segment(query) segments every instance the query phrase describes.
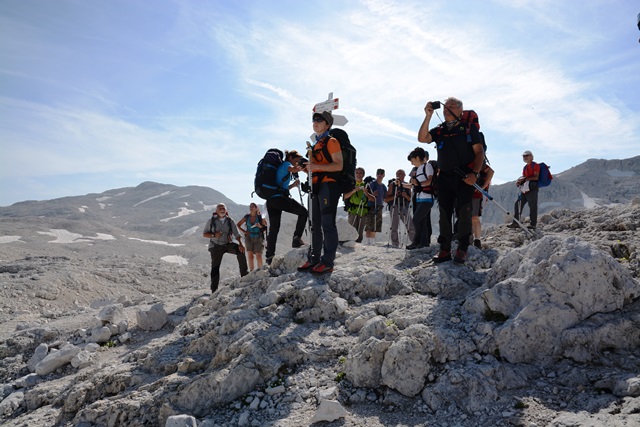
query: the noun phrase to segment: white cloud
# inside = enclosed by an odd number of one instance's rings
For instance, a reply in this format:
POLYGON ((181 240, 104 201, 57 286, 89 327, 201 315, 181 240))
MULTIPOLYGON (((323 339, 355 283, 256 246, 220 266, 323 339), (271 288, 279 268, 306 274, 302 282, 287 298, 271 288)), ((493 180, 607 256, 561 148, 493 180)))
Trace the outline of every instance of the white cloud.
MULTIPOLYGON (((142 25, 137 29, 117 27, 128 18, 146 13, 146 7, 124 8, 118 20, 98 19, 85 21, 95 26, 100 55, 110 51, 114 57, 99 58, 92 69, 92 51, 86 26, 77 26, 68 46, 64 28, 55 30, 64 17, 46 22, 46 29, 57 37, 45 39, 34 23, 10 22, 0 52, 5 56, 23 49, 20 65, 30 55, 49 50, 81 64, 77 70, 96 71, 67 76, 46 71, 56 55, 49 55, 27 67, 6 65, 2 74, 20 84, 18 89, 0 91, 0 138, 3 142, 2 177, 12 182, 12 195, 25 193, 13 188, 20 182, 44 192, 51 177, 86 175, 108 184, 109 180, 155 180, 179 185, 196 184, 211 186, 237 201, 248 202, 256 163, 267 147, 302 149, 311 132, 311 108, 331 91, 342 101, 338 112, 350 119, 346 128, 358 150, 359 164, 370 170, 381 167, 391 170, 408 166, 405 155, 414 148, 426 101, 456 96, 479 113, 498 180, 519 176, 521 150, 531 148, 560 171, 591 157, 629 157, 636 154, 640 119, 632 93, 639 85, 637 51, 619 47, 623 31, 617 23, 631 8, 626 3, 526 1, 463 2, 404 2, 370 0, 359 2, 328 2, 314 5, 315 15, 309 15, 307 6, 285 3, 215 4, 182 1, 157 10, 167 28, 142 25), (125 64, 130 73, 112 80, 97 66, 125 64), (33 84, 42 95, 32 95, 27 89, 33 84), (131 38, 132 51, 122 41, 131 38)), ((81 9, 74 9, 73 23, 82 21, 81 9)), ((72 182, 64 191, 74 191, 72 182)))

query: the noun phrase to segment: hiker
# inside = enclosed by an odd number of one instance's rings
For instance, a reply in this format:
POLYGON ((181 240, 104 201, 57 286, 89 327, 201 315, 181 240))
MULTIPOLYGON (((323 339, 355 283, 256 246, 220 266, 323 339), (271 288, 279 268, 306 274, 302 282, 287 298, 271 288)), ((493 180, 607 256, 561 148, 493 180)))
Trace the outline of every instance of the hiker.
POLYGON ((356 179, 355 188, 351 191, 344 194, 343 199, 348 215, 348 223, 356 229, 358 233, 358 238, 356 239, 356 243, 361 243, 363 239, 363 235, 365 223, 365 217, 369 211, 368 204, 368 198, 364 191, 365 184, 363 181, 365 175, 365 171, 362 167, 355 168, 355 177, 356 179))
POLYGON ((451 245, 453 231, 452 226, 452 219, 454 208, 458 216, 458 245, 453 259, 456 264, 463 264, 466 260, 467 252, 471 234, 471 207, 474 188, 484 161, 484 151, 478 128, 472 124, 462 122, 463 104, 459 99, 449 97, 444 104, 443 112, 445 121, 439 125, 429 130, 429 124, 434 111, 434 105, 428 101, 424 109, 425 118, 418 132, 418 141, 425 143, 435 142, 438 155, 437 164, 439 170, 437 178, 440 234, 438 241, 440 245, 439 254, 432 259, 436 263, 452 260, 451 245))
POLYGON ((304 168, 301 162, 304 158, 296 151, 294 150, 285 152, 285 159, 276 171, 276 182, 279 191, 266 200, 266 206, 270 224, 267 239, 266 262, 270 265, 275 254, 277 239, 281 223, 282 211, 297 215, 297 220, 292 241, 292 248, 299 248, 305 244, 302 239, 302 235, 305 229, 308 216, 308 212, 305 207, 290 196, 290 189, 300 185, 299 179, 295 179, 291 184, 292 174, 296 174, 304 168))
POLYGON ((338 233, 336 225, 337 207, 341 193, 338 182, 330 173, 336 173, 341 171, 343 167, 343 158, 340 143, 334 138, 329 136, 329 131, 333 123, 333 118, 330 112, 313 113, 312 123, 316 141, 309 151, 309 161, 305 163, 307 173, 311 175, 311 196, 312 241, 306 262, 298 268, 298 272, 310 272, 315 275, 324 275, 333 271, 336 252, 338 244, 338 233))
MULTIPOLYGON (((537 225, 538 207, 538 180, 540 173, 540 165, 533 161, 534 157, 531 151, 527 150, 522 154, 523 160, 526 164, 523 168, 522 176, 516 181, 516 185, 519 189, 519 195, 514 206, 514 216, 516 220, 519 220, 525 205, 529 203, 530 223, 527 228, 535 230, 537 225)), ((514 228, 520 227, 515 220, 507 227, 514 228)))
POLYGON ((429 188, 432 188, 434 173, 433 167, 429 162, 428 152, 418 146, 408 155, 408 159, 416 169, 414 176, 411 179, 411 184, 414 188, 416 209, 413 218, 413 223, 415 231, 411 244, 407 246, 407 249, 412 250, 430 246, 431 235, 431 225, 430 221, 431 211, 434 202, 433 191, 429 192, 429 188))
POLYGON ((396 248, 400 246, 398 234, 399 224, 401 220, 407 231, 408 239, 413 242, 414 236, 414 223, 410 220, 409 209, 412 200, 411 191, 411 185, 405 181, 406 174, 403 169, 399 169, 396 173, 396 179, 389 181, 388 189, 385 200, 390 210, 391 223, 390 232, 391 245, 396 248))
POLYGON ((267 226, 266 220, 262 217, 257 204, 252 202, 249 206, 250 210, 250 213, 244 216, 236 225, 245 234, 246 250, 246 254, 248 259, 249 271, 254 270, 254 256, 257 263, 257 267, 260 268, 263 266, 263 262, 262 255, 264 247, 264 232, 267 226), (241 227, 246 223, 246 229, 241 227))
POLYGON ((213 294, 218 288, 220 273, 219 271, 224 253, 236 254, 241 277, 248 274, 247 263, 245 256, 245 249, 241 240, 241 236, 235 223, 229 216, 224 203, 220 203, 216 205, 216 210, 212 217, 208 220, 204 228, 203 237, 210 239, 208 250, 210 252, 212 261, 211 274, 211 290, 213 294), (231 242, 234 235, 238 243, 231 242))
MULTIPOLYGON (((482 249, 481 237, 482 233, 481 219, 484 195, 475 188, 472 201, 472 232, 473 244, 477 249, 482 249)), ((492 179, 495 171, 485 162, 482 169, 477 183, 484 191, 488 191, 492 179)))
POLYGON ((376 233, 382 231, 382 218, 384 202, 387 192, 387 188, 383 181, 385 174, 384 169, 377 169, 375 180, 367 179, 366 181, 365 192, 369 200, 369 211, 365 219, 365 234, 366 240, 365 244, 370 245, 375 244, 376 233))

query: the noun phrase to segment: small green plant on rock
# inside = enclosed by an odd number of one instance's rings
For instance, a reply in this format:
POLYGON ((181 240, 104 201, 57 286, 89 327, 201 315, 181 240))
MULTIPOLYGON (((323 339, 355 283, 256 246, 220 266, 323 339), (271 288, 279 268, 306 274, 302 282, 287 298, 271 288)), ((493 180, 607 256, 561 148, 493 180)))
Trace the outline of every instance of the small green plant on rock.
POLYGON ((529 407, 529 405, 521 400, 519 400, 515 403, 514 408, 520 410, 525 409, 529 407))

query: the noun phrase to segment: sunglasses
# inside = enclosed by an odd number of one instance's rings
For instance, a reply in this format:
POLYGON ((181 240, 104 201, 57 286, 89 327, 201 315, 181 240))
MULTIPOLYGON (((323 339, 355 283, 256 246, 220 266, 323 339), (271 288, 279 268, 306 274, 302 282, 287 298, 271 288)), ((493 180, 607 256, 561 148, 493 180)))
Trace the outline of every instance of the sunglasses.
POLYGON ((317 123, 326 122, 323 118, 317 117, 312 119, 312 122, 317 123))

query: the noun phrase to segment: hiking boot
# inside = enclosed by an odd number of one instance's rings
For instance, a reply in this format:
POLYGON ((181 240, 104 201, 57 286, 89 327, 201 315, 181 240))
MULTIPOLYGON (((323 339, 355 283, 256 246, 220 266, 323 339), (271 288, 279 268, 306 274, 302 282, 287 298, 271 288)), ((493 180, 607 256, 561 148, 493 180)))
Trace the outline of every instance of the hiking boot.
POLYGON ((509 228, 513 228, 511 229, 519 228, 519 226, 515 221, 510 224, 506 226, 509 228))
POLYGON ((457 249, 455 255, 452 261, 456 264, 464 264, 466 260, 467 254, 467 252, 459 249, 457 249))
POLYGON ((474 246, 479 249, 482 249, 482 245, 480 239, 474 239, 473 242, 473 246, 474 246))
POLYGON ((325 274, 330 273, 333 271, 333 267, 330 267, 325 265, 321 263, 319 263, 311 269, 311 274, 315 276, 320 276, 325 274))
POLYGON ((531 230, 536 230, 536 226, 534 225, 528 225, 527 228, 531 230))
POLYGON ((411 243, 413 244, 407 245, 406 249, 411 250, 418 249, 426 247, 425 246, 421 244, 411 243))
POLYGON ((441 249, 437 256, 433 257, 432 259, 434 263, 440 263, 444 262, 449 261, 452 259, 450 251, 442 250, 441 249))
POLYGON ((293 239, 292 244, 292 248, 299 248, 304 245, 305 245, 304 241, 301 238, 301 237, 294 236, 293 239))
POLYGON ((273 256, 269 256, 271 257, 266 257, 265 261, 267 265, 271 265, 271 264, 273 260, 273 256))
POLYGON ((306 263, 301 266, 297 268, 297 271, 302 272, 308 272, 312 270, 318 263, 317 262, 313 262, 307 261, 306 263))

